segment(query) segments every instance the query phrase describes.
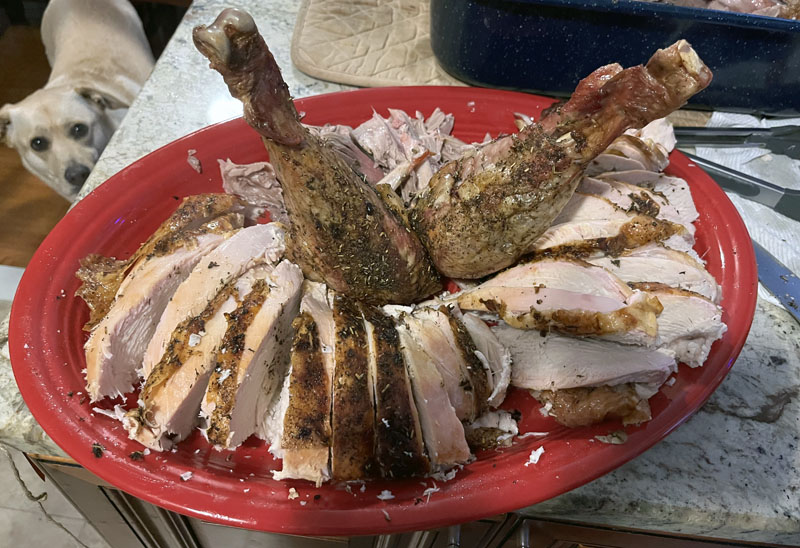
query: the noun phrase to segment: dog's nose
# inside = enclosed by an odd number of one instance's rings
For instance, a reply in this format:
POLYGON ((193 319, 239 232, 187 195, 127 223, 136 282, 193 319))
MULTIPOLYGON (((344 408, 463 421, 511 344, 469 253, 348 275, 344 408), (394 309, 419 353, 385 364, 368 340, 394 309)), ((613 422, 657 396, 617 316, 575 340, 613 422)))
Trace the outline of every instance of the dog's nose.
POLYGON ((65 171, 65 180, 72 185, 80 187, 86 180, 90 173, 90 168, 81 164, 70 164, 65 171))

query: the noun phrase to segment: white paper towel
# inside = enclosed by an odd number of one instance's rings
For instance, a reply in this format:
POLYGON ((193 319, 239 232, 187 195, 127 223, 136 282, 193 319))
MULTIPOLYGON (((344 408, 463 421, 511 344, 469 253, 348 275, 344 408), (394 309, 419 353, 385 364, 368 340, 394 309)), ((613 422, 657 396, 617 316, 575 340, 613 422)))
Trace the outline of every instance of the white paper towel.
MULTIPOLYGON (((778 213, 766 206, 750 201, 732 193, 727 193, 744 220, 752 238, 769 251, 795 273, 800 274, 800 223, 778 213)), ((775 155, 764 149, 755 147, 727 148, 697 147, 696 154, 713 162, 721 164, 786 188, 800 189, 800 161, 781 155, 775 155)), ((774 120, 770 119, 760 119, 749 115, 715 112, 706 127, 772 127, 784 125, 800 125, 800 118, 774 120)), ((775 304, 780 304, 764 287, 759 285, 759 296, 775 304)))

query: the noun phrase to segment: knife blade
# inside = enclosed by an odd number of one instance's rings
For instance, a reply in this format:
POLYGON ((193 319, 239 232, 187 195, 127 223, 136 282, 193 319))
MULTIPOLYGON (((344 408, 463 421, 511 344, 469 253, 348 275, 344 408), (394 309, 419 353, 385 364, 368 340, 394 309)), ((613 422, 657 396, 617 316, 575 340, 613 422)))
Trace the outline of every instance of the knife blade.
POLYGON ((686 152, 681 151, 694 163, 705 171, 724 189, 735 193, 745 198, 765 205, 790 218, 800 221, 800 191, 781 187, 768 182, 686 152))
POLYGON ((719 128, 697 127, 675 127, 674 130, 679 146, 707 146, 728 148, 733 147, 756 147, 768 149, 773 153, 786 155, 794 159, 800 159, 800 126, 791 125, 768 128, 719 128))
POLYGON ((753 239, 753 244, 758 270, 758 279, 781 303, 792 316, 800 323, 800 279, 776 258, 753 239))

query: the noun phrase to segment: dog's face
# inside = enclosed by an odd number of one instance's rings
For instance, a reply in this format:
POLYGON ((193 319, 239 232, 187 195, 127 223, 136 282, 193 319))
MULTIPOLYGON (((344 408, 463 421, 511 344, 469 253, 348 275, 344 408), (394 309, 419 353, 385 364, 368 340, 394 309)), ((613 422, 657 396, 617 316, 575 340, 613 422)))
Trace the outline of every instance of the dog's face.
POLYGON ((123 106, 110 97, 85 88, 76 89, 65 86, 40 89, 18 103, 6 105, 0 110, 0 141, 18 151, 25 167, 68 200, 74 200, 116 128, 116 123, 108 111, 123 106))

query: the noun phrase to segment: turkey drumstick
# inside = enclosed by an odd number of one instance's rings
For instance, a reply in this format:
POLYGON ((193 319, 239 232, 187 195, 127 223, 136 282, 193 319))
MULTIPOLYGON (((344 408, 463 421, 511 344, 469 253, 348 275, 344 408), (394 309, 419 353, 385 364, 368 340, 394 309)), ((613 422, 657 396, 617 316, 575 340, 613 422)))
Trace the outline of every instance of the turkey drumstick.
POLYGON ((560 108, 550 110, 539 124, 532 124, 516 134, 499 138, 447 164, 434 175, 427 190, 420 196, 411 214, 412 224, 442 275, 458 278, 479 278, 511 265, 522 256, 532 251, 534 242, 548 227, 572 196, 585 167, 617 137, 629 128, 638 128, 675 110, 710 83, 711 73, 686 41, 680 40, 668 48, 657 51, 647 64, 623 70, 617 65, 602 66, 581 82, 570 100, 560 108))
POLYGON ((282 186, 286 207, 291 223, 286 251, 310 279, 327 283, 330 287, 351 297, 373 303, 412 303, 442 288, 439 277, 415 233, 411 231, 399 208, 384 201, 375 189, 358 176, 330 147, 301 124, 280 71, 251 17, 239 10, 225 9, 212 25, 196 27, 193 36, 195 45, 223 77, 232 95, 243 101, 245 120, 261 135, 282 186))

